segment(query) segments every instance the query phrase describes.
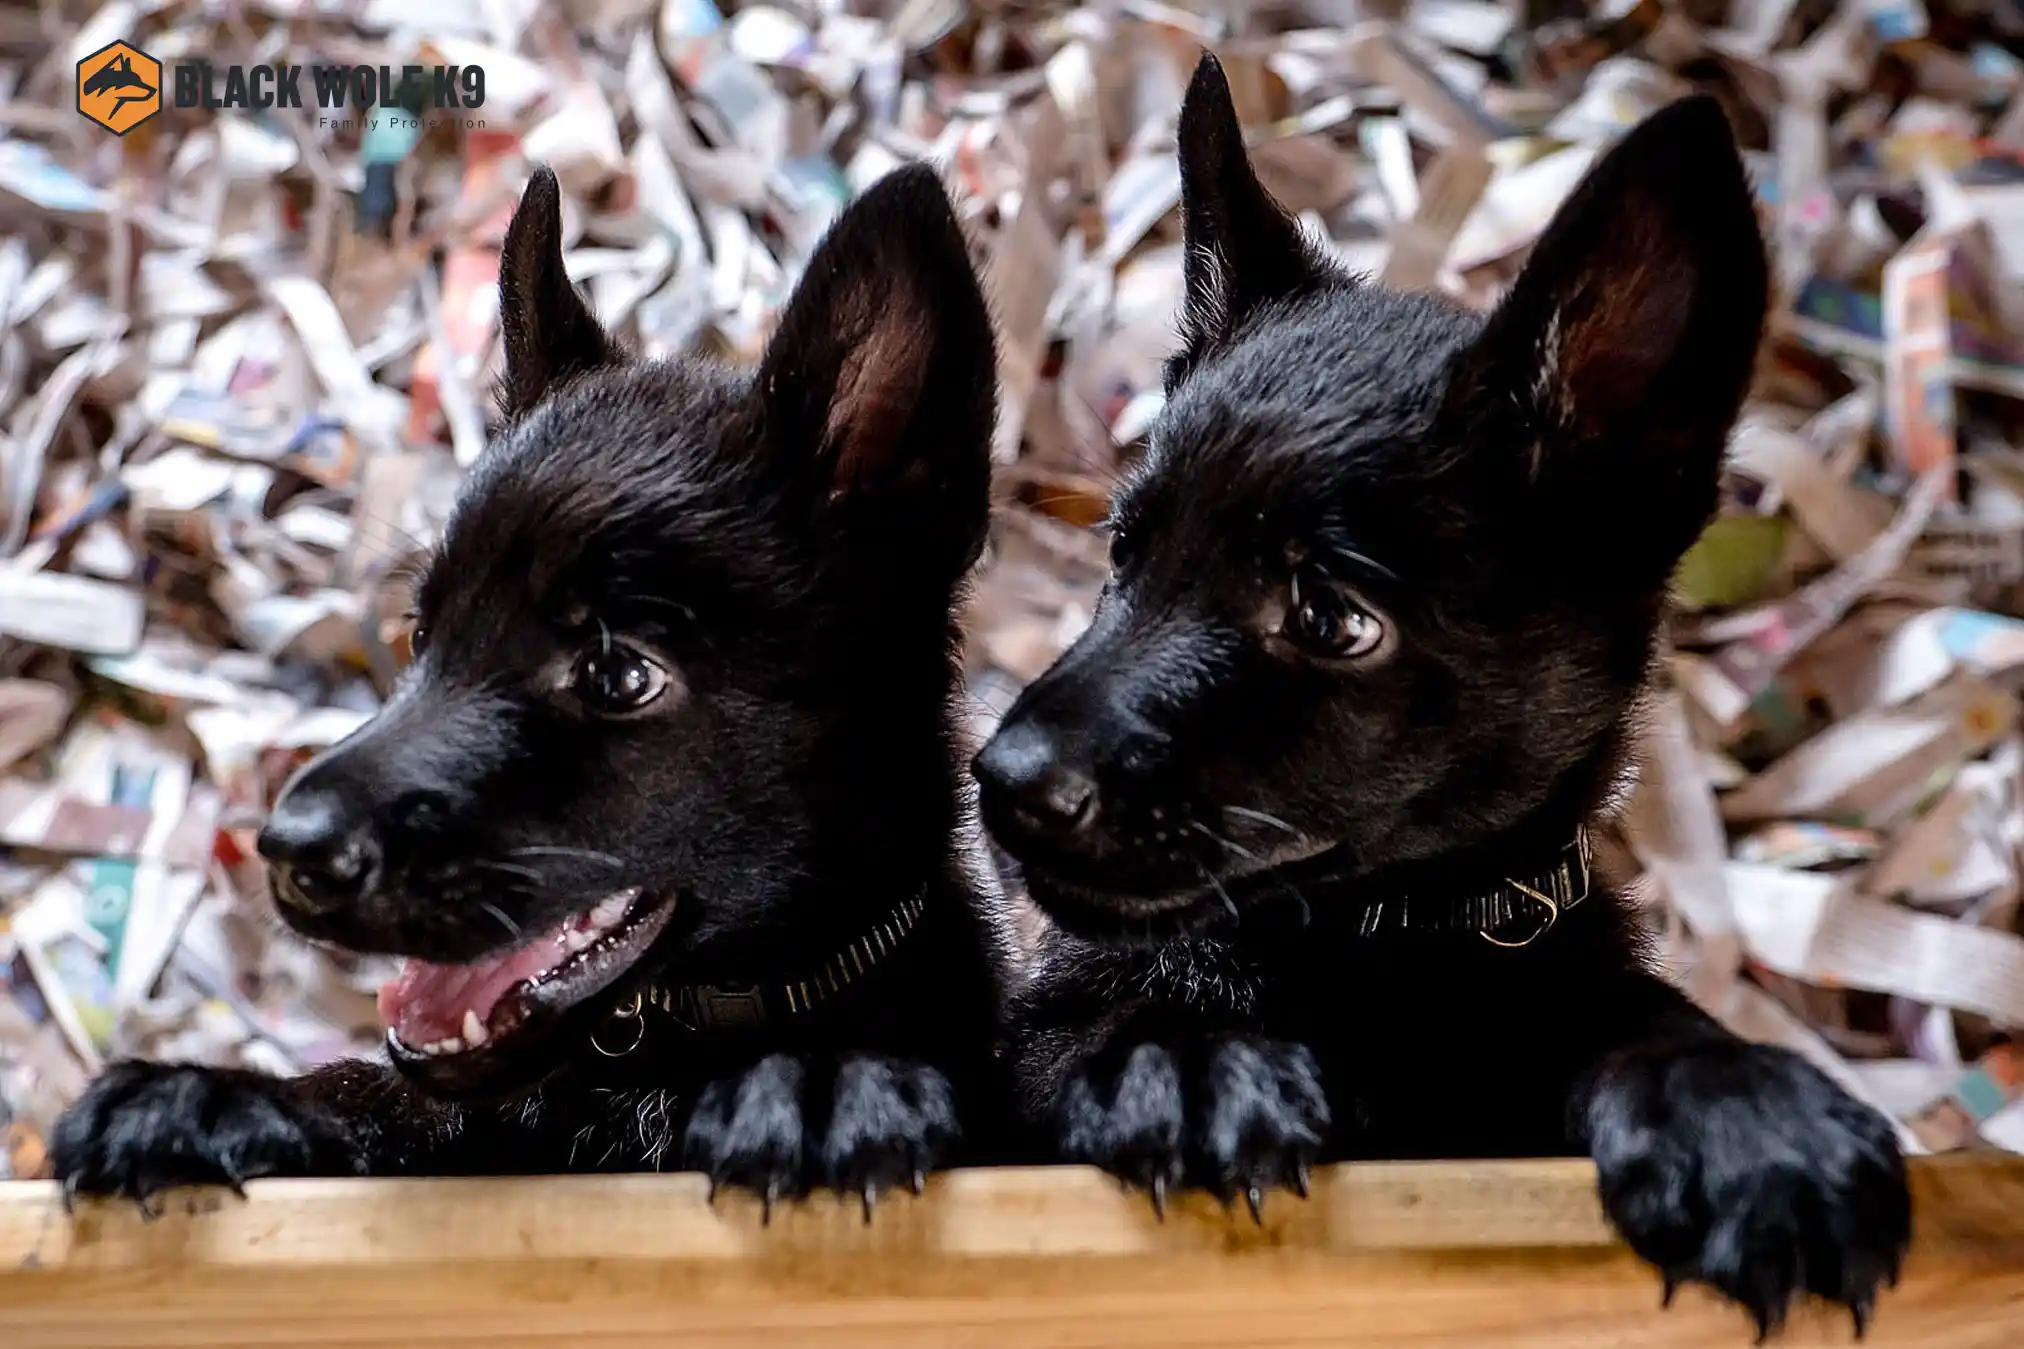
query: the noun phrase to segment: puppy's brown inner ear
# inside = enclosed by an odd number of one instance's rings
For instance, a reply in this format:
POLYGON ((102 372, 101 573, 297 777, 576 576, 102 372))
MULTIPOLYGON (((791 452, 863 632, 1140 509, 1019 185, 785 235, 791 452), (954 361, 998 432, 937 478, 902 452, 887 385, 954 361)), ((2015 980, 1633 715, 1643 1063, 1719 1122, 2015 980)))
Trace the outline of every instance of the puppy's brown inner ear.
POLYGON ((921 404, 933 336, 919 317, 923 307, 909 297, 879 297, 860 290, 852 299, 853 315, 839 326, 844 333, 860 334, 844 355, 823 436, 835 455, 833 491, 839 492, 884 481, 910 462, 899 452, 913 414, 921 404))
POLYGON ((1650 252, 1632 251, 1614 275, 1589 275, 1549 318, 1541 347, 1542 411, 1556 425, 1584 434, 1605 434, 1651 395, 1652 378, 1674 360, 1685 334, 1698 279, 1692 261, 1668 259, 1665 240, 1653 239, 1650 252))
POLYGON ((755 383, 767 465, 794 499, 857 498, 878 510, 915 511, 918 524, 967 549, 972 524, 982 534, 994 406, 994 341, 988 312, 948 196, 932 167, 913 164, 887 175, 847 208, 816 248, 769 344, 755 383))

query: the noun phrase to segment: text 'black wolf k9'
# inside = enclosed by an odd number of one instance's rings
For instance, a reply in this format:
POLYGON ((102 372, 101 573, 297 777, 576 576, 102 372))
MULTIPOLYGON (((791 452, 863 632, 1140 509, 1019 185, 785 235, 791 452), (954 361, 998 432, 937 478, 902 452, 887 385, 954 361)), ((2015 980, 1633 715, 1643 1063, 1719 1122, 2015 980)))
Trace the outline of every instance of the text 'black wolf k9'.
POLYGON ((282 915, 299 932, 351 949, 411 957, 380 998, 394 1066, 344 1061, 297 1080, 138 1062, 113 1066, 59 1124, 54 1160, 70 1191, 148 1197, 162 1187, 282 1174, 481 1173, 690 1167, 772 1199, 826 1185, 864 1200, 982 1149, 975 1130, 1006 1113, 980 1101, 994 1031, 996 970, 955 844, 962 763, 953 728, 956 590, 985 539, 994 340, 960 229, 932 171, 899 170, 854 203, 817 250, 756 375, 705 363, 629 360, 590 315, 564 273, 559 192, 551 173, 534 175, 508 233, 501 275, 505 430, 476 466, 416 597, 415 662, 386 710, 291 781, 260 837, 282 915))
POLYGON ((1861 1326, 1906 1251, 1910 1221, 1906 1174, 1891 1126, 1792 1053, 1738 1041, 1652 973, 1629 905, 1589 871, 1584 830, 1618 782, 1674 566, 1716 508, 1723 443, 1747 388, 1766 310, 1766 260, 1746 179, 1721 112, 1705 98, 1669 106, 1623 138, 1563 207, 1488 321, 1431 298, 1390 294, 1348 277, 1310 245, 1253 176, 1220 68, 1205 59, 1187 95, 1180 127, 1188 307, 1146 459, 1114 504, 1113 573, 1087 633, 1019 699, 977 762, 987 823, 1062 929, 1015 1018, 1023 1105, 1065 1150, 1154 1190, 1186 1182, 1258 1203, 1272 1186, 1304 1187, 1311 1159, 1592 1153, 1609 1217, 1666 1281, 1710 1283, 1771 1328, 1802 1290, 1842 1303, 1861 1326))

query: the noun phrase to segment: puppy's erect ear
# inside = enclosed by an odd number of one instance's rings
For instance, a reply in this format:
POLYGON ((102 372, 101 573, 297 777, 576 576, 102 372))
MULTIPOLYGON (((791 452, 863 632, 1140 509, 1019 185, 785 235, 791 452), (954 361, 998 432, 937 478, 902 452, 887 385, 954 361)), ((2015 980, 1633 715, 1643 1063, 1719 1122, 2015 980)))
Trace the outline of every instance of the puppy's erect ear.
POLYGON ((553 171, 544 166, 534 170, 508 228, 499 273, 499 309, 505 351, 504 374, 497 393, 500 410, 508 420, 528 412, 554 385, 615 359, 615 348, 568 278, 563 263, 560 189, 553 171))
POLYGON ((918 163, 891 172, 845 210, 818 245, 762 359, 757 382, 768 454, 791 479, 831 502, 945 512, 953 524, 981 542, 995 411, 995 345, 989 313, 947 194, 932 168, 918 163))
POLYGON ((1330 270, 1292 217, 1261 185, 1248 157, 1227 80, 1216 57, 1204 51, 1184 97, 1177 130, 1184 243, 1185 301, 1180 323, 1181 349, 1167 362, 1166 387, 1170 393, 1192 367, 1228 339, 1260 304, 1291 295, 1328 275, 1330 270))
POLYGON ((1714 99, 1699 95, 1673 104, 1646 118, 1601 159, 1551 221, 1510 292, 1455 368, 1445 409, 1472 456, 1514 456, 1501 469, 1537 484, 1557 517, 1580 517, 1591 541, 1614 520, 1628 535, 1607 540, 1639 565, 1639 581, 1668 572, 1714 512, 1724 443, 1749 385, 1768 304, 1768 262, 1749 184, 1724 116, 1714 99))

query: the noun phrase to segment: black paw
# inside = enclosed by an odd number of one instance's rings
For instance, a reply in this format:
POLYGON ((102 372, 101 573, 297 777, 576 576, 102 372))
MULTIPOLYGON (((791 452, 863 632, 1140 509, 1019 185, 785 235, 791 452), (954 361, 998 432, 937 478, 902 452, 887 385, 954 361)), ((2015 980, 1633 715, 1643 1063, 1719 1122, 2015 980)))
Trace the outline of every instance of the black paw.
POLYGON ((67 1201, 77 1194, 130 1197, 152 1217, 159 1212, 151 1202, 160 1191, 180 1186, 225 1186, 237 1191, 246 1181, 265 1176, 348 1175, 364 1171, 360 1154, 342 1126, 304 1102, 289 1083, 252 1072, 129 1061, 111 1065, 59 1120, 52 1138, 52 1159, 67 1201))
POLYGON ((820 1152, 825 1183, 841 1193, 859 1195, 867 1224, 879 1195, 904 1183, 918 1195, 926 1173, 939 1167, 959 1135, 953 1091, 945 1075, 928 1065, 870 1056, 844 1058, 837 1072, 829 1126, 820 1152))
POLYGON ((917 1190, 926 1173, 940 1166, 958 1135, 952 1088, 942 1073, 926 1065, 854 1053, 837 1060, 775 1055, 762 1060, 742 1076, 714 1082, 701 1093, 686 1130, 686 1164, 711 1176, 712 1190, 728 1185, 760 1195, 768 1221, 779 1198, 799 1198, 818 1185, 860 1199, 868 1219, 879 1195, 904 1183, 917 1190))
POLYGON ((1606 1066, 1587 1108, 1587 1124, 1605 1211, 1635 1252, 1661 1270, 1669 1303, 1674 1287, 1687 1281, 1709 1285, 1750 1311, 1761 1340, 1782 1325, 1792 1299, 1806 1291, 1848 1308, 1860 1336, 1872 1312, 1880 1285, 1895 1284, 1912 1232, 1906 1170, 1891 1125, 1797 1056, 1775 1047, 1718 1041, 1677 1050, 1632 1051, 1606 1066))
POLYGON ((685 1131, 686 1165, 709 1175, 712 1195, 726 1184, 761 1196, 767 1221, 780 1197, 799 1197, 804 1191, 804 1129, 801 1099, 805 1070, 799 1058, 781 1053, 762 1060, 741 1076, 713 1081, 700 1094, 685 1131))
POLYGON ((1147 1191, 1163 1215, 1167 1190, 1183 1182, 1208 1189, 1228 1203, 1243 1194, 1255 1220, 1262 1217, 1263 1196, 1272 1188, 1287 1187, 1306 1197, 1307 1172, 1328 1133, 1330 1114, 1314 1058, 1303 1045, 1232 1035, 1171 1048, 1155 1043, 1115 1046, 1083 1063, 1064 1081, 1056 1103, 1059 1142, 1067 1158, 1096 1165, 1147 1191))

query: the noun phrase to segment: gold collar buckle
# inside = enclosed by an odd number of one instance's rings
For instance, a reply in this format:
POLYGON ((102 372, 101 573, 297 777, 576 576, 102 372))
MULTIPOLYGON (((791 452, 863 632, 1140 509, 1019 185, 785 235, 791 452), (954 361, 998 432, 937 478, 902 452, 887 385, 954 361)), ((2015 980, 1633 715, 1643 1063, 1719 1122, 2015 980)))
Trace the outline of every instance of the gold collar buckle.
POLYGON ((1575 845, 1579 875, 1579 893, 1575 888, 1577 883, 1569 864, 1565 860, 1542 880, 1546 890, 1509 877, 1503 882, 1542 909, 1543 915, 1534 929, 1527 935, 1516 940, 1498 937, 1489 926, 1480 930, 1480 935, 1492 945, 1506 949, 1522 949, 1539 941, 1556 925, 1563 911, 1573 908, 1587 898, 1591 887, 1591 860, 1590 841, 1586 825, 1577 830, 1575 845))

